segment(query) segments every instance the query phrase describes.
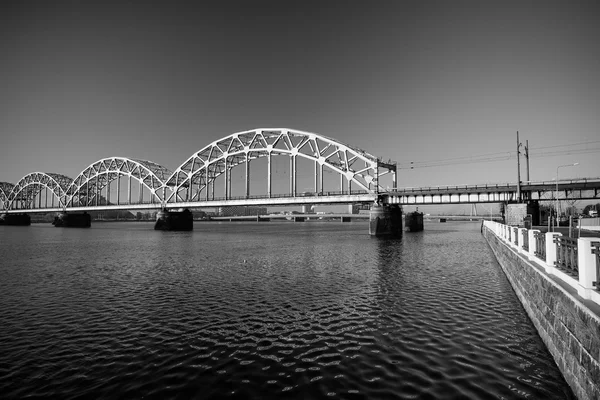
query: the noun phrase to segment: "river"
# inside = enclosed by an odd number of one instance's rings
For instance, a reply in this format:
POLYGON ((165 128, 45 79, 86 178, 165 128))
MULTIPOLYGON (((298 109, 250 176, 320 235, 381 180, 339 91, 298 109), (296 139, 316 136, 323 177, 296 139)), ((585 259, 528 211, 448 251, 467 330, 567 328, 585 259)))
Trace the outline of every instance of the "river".
POLYGON ((424 232, 405 233, 402 239, 371 238, 366 222, 245 222, 237 223, 197 222, 193 232, 152 231, 152 222, 95 223, 88 229, 55 228, 47 223, 26 227, 0 226, 0 396, 4 399, 31 396, 63 398, 226 398, 489 399, 571 399, 575 398, 526 314, 480 232, 480 223, 426 223, 424 232))

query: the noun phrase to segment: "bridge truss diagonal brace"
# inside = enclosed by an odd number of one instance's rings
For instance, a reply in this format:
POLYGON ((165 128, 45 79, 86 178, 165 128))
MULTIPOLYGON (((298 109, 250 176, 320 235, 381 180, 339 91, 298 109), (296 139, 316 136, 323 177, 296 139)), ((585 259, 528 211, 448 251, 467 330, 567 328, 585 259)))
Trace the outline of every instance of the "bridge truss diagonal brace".
POLYGON ((5 182, 0 182, 0 210, 4 210, 8 209, 10 202, 9 197, 15 185, 11 183, 5 182))

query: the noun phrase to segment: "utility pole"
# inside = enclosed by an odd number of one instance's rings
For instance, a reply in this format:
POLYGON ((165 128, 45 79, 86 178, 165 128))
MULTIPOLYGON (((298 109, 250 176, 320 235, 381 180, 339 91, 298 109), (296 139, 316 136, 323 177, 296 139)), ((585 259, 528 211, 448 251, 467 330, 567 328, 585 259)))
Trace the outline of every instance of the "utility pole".
POLYGON ((530 180, 530 176, 529 161, 529 151, 528 140, 526 140, 525 152, 526 162, 527 181, 529 184, 530 180))
POLYGON ((521 187, 520 168, 520 148, 521 144, 519 141, 519 133, 517 130, 517 159, 518 169, 517 194, 517 202, 521 203, 521 187))

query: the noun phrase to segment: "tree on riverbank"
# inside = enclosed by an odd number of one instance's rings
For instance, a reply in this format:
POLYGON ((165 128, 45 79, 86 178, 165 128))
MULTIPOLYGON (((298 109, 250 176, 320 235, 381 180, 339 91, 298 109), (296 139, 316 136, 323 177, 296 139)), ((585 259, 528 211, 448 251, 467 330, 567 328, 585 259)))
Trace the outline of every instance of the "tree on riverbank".
POLYGON ((589 215, 589 211, 592 210, 600 211, 600 203, 596 203, 598 204, 592 204, 588 205, 583 209, 582 214, 589 215))

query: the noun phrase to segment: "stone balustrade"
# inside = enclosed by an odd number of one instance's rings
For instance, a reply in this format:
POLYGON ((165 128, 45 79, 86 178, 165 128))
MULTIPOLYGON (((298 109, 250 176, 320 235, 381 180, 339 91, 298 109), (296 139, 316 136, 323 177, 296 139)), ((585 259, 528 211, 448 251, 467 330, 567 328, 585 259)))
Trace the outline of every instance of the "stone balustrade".
POLYGON ((490 221, 485 221, 482 233, 529 317, 576 397, 580 400, 600 399, 600 314, 598 310, 600 299, 597 282, 600 277, 600 238, 587 238, 571 239, 554 232, 545 233, 535 230, 519 229, 490 221))
POLYGON ((556 276, 575 289, 582 298, 591 300, 600 305, 600 283, 596 283, 600 280, 597 252, 599 238, 590 238, 566 239, 561 233, 553 232, 542 233, 538 230, 512 227, 493 221, 484 221, 484 225, 506 244, 522 256, 542 267, 547 274, 556 276), (544 245, 545 249, 540 249, 540 244, 544 245), (543 234, 545 240, 540 240, 543 234))

